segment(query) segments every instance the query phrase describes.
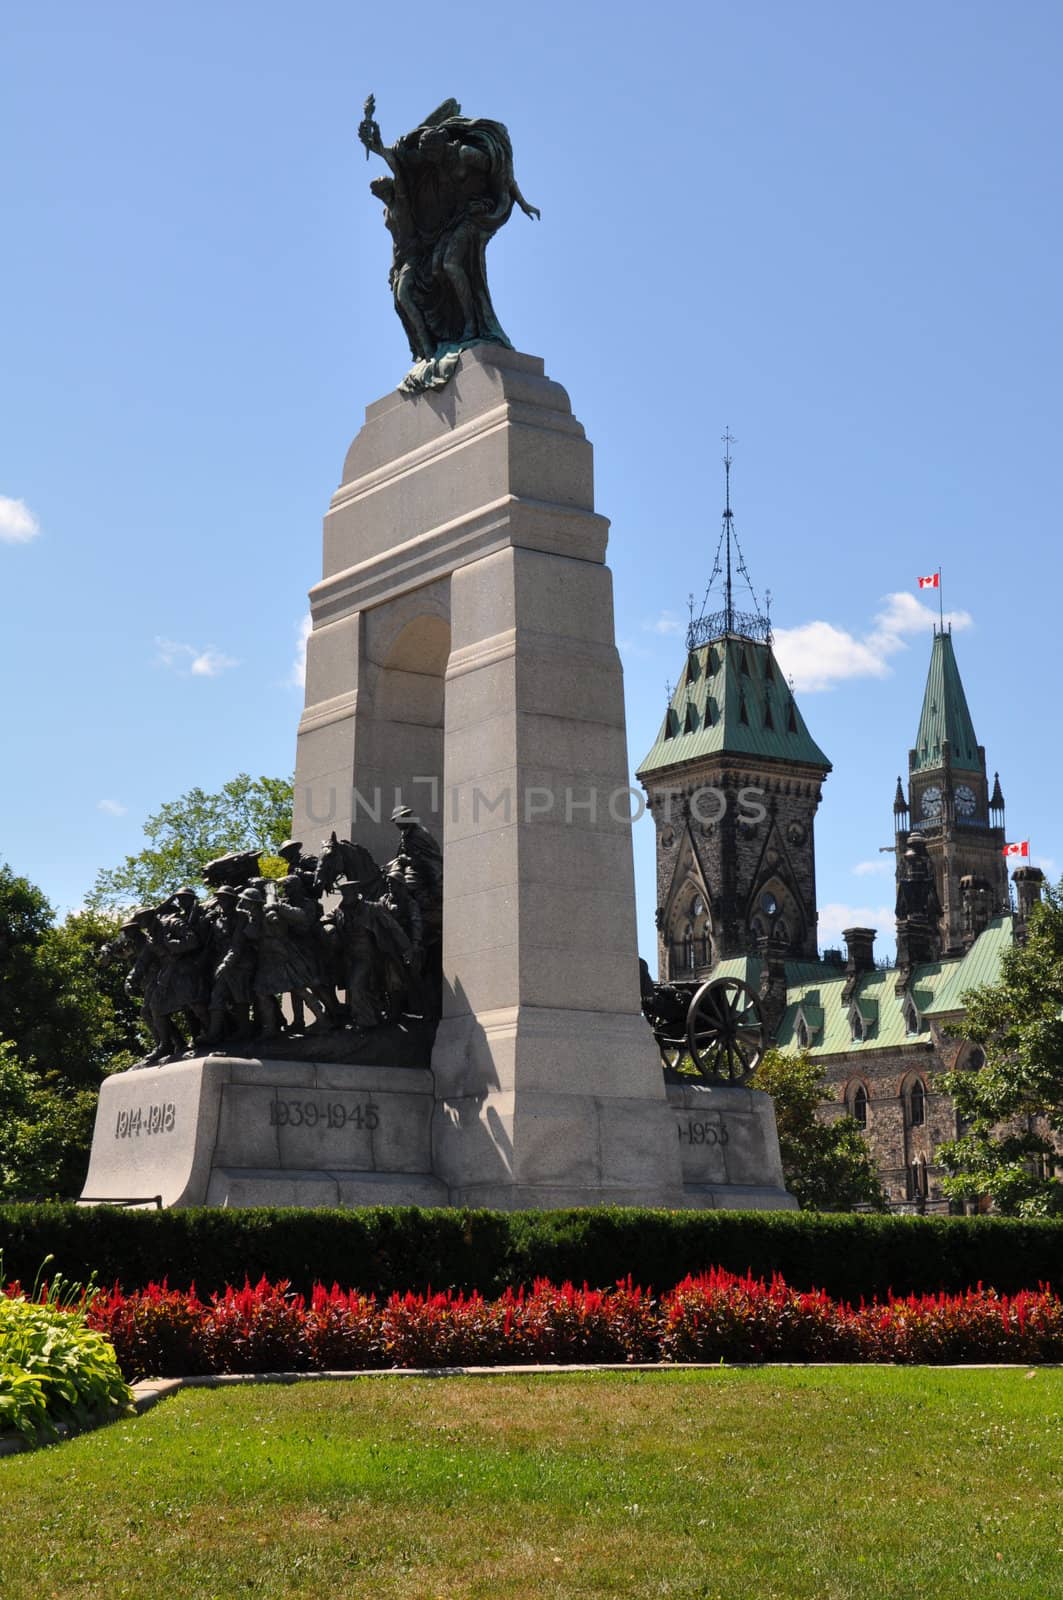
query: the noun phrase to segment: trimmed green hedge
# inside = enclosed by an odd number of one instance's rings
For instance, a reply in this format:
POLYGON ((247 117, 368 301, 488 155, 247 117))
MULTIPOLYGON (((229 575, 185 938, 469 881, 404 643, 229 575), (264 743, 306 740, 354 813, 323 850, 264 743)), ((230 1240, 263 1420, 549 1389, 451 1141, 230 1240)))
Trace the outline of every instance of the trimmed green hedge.
POLYGON ((776 1270, 797 1289, 819 1288, 838 1299, 962 1290, 982 1283, 1007 1294, 1046 1283, 1063 1290, 1063 1220, 1020 1221, 996 1218, 930 1218, 796 1212, 671 1212, 617 1208, 509 1213, 411 1208, 344 1210, 193 1209, 152 1212, 56 1204, 0 1205, 0 1242, 6 1278, 32 1283, 46 1254, 67 1277, 120 1283, 127 1292, 167 1278, 172 1287, 195 1285, 202 1296, 245 1279, 287 1280, 305 1294, 315 1281, 372 1291, 474 1288, 489 1296, 539 1277, 604 1287, 630 1274, 638 1284, 663 1289, 712 1266, 769 1277, 776 1270))

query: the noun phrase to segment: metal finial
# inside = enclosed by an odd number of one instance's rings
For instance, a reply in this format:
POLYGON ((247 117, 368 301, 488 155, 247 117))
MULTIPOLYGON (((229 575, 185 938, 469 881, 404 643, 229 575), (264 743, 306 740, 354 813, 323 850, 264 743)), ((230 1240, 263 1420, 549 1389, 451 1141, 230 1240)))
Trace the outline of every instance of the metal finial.
POLYGON ((717 637, 734 634, 771 645, 771 618, 762 611, 751 581, 740 542, 734 529, 730 493, 731 446, 736 442, 728 427, 721 437, 725 447, 725 503, 719 540, 700 615, 692 617, 687 636, 688 649, 692 650, 717 637), (743 612, 735 609, 734 583, 736 572, 748 588, 754 607, 753 612, 743 612), (710 595, 718 591, 717 582, 722 590, 724 609, 710 614, 708 608, 710 595))
POLYGON ((731 542, 733 513, 730 502, 730 472, 732 460, 730 447, 735 441, 727 425, 722 440, 725 445, 724 465, 725 469, 725 502, 724 517, 726 544, 725 611, 726 617, 726 630, 728 634, 734 632, 734 617, 732 575, 731 542))

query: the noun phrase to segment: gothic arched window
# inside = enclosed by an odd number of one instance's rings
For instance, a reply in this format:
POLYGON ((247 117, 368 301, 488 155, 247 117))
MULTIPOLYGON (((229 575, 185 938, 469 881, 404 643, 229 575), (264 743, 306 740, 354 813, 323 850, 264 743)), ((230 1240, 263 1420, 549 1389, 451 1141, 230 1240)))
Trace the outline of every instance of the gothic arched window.
POLYGON ((911 1085, 908 1096, 909 1110, 909 1122, 911 1127, 919 1127, 925 1125, 926 1115, 926 1093, 925 1088, 921 1080, 917 1078, 911 1085))
POLYGON ((868 1113, 868 1098, 866 1090, 862 1084, 858 1084, 852 1096, 851 1105, 851 1113, 855 1121, 862 1127, 866 1128, 868 1113))

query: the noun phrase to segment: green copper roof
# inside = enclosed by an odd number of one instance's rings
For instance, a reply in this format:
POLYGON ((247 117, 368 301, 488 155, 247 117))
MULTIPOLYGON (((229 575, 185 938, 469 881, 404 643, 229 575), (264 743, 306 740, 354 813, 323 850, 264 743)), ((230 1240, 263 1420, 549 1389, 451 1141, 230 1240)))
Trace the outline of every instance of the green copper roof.
MULTIPOLYGON (((921 964, 914 969, 910 992, 917 1011, 918 1030, 909 1033, 904 996, 895 994, 897 969, 878 969, 862 976, 849 1004, 842 999, 847 977, 843 968, 825 963, 786 963, 788 1005, 777 1035, 777 1047, 787 1052, 799 1051, 798 1024, 802 1016, 810 1032, 808 1051, 812 1057, 827 1057, 847 1052, 869 1052, 931 1042, 930 1021, 962 1011, 961 996, 969 990, 998 980, 1002 956, 1012 942, 1012 917, 995 917, 965 956, 921 964), (854 1004, 865 1023, 864 1038, 854 1038, 850 1010, 854 1004)), ((740 976, 756 990, 761 962, 746 957, 744 973, 740 962, 720 963, 712 975, 740 976)))
POLYGON ((991 920, 970 949, 961 959, 953 963, 944 983, 937 990, 933 1003, 928 1009, 928 1016, 940 1016, 963 1010, 962 996, 968 991, 986 984, 994 984, 999 981, 1002 956, 1013 943, 1012 920, 1011 916, 1000 916, 991 920))
POLYGON ((936 768, 942 765, 942 743, 948 740, 953 768, 979 772, 978 744, 953 649, 951 632, 935 632, 930 666, 927 680, 915 749, 915 772, 936 768))
MULTIPOLYGON (((808 1052, 815 1059, 851 1052, 864 1053, 931 1042, 930 1019, 940 1020, 961 1011, 963 993, 999 979, 1002 956, 1013 942, 1013 918, 1006 915, 994 918, 965 955, 917 965, 909 989, 917 1011, 918 1031, 909 1032, 904 996, 896 995, 897 968, 877 969, 862 976, 849 1004, 842 999, 847 976, 843 966, 826 962, 786 961, 787 1006, 776 1039, 777 1048, 790 1054, 799 1051, 798 1026, 802 1017, 810 1033, 808 1052), (854 1039, 850 1011, 855 1005, 865 1025, 864 1037, 854 1039)), ((757 992, 763 963, 757 956, 741 956, 719 962, 712 970, 711 978, 736 977, 757 992)))
POLYGON ((729 634, 691 651, 654 745, 638 768, 638 775, 717 754, 757 756, 765 759, 803 763, 829 773, 832 765, 812 738, 768 644, 729 634))

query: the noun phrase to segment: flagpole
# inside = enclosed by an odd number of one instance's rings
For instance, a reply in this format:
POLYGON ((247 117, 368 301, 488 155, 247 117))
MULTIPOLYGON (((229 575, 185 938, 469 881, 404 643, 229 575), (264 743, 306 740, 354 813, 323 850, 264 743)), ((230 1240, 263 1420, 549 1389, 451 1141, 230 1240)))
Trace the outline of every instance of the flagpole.
POLYGON ((942 570, 939 565, 938 572, 939 606, 939 613, 941 632, 944 633, 943 606, 943 591, 941 583, 941 574, 942 570))

